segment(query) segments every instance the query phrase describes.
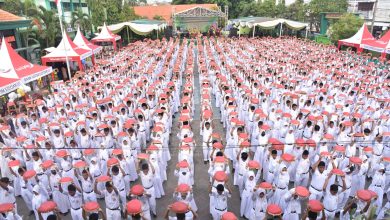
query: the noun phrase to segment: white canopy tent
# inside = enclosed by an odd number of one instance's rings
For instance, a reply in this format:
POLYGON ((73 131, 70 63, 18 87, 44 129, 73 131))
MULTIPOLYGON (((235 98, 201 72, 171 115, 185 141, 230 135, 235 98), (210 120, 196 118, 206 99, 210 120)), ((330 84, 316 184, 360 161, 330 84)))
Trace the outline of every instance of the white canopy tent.
POLYGON ((295 30, 299 30, 306 29, 306 36, 307 38, 309 24, 290 20, 281 18, 279 19, 270 18, 262 17, 245 17, 247 18, 243 18, 235 19, 228 22, 231 24, 238 25, 242 27, 246 27, 253 28, 253 37, 255 32, 256 27, 259 27, 263 29, 272 29, 279 25, 280 25, 280 31, 279 35, 283 34, 282 33, 282 29, 283 25, 285 25, 291 29, 295 30))
MULTIPOLYGON (((166 22, 150 20, 136 20, 134 21, 124 22, 107 26, 107 27, 112 33, 116 33, 120 32, 124 28, 128 27, 134 32, 139 35, 143 35, 143 36, 147 35, 153 31, 156 30, 156 31, 160 31, 166 28, 167 25, 166 22)), ((103 27, 98 27, 99 30, 103 27)))

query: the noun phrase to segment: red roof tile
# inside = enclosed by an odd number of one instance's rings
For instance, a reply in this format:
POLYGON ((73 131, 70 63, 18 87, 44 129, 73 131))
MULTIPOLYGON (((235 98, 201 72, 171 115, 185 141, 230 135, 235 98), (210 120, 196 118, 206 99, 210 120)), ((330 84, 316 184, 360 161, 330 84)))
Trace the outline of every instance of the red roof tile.
POLYGON ((15 21, 24 20, 23 18, 10 13, 6 11, 0 9, 0 22, 15 21))
POLYGON ((159 16, 163 17, 166 22, 171 23, 171 19, 173 12, 177 13, 193 8, 198 7, 202 7, 208 9, 214 10, 218 8, 217 4, 189 4, 187 5, 170 5, 148 6, 135 6, 134 9, 136 15, 145 17, 149 19, 153 19, 155 16, 159 16))

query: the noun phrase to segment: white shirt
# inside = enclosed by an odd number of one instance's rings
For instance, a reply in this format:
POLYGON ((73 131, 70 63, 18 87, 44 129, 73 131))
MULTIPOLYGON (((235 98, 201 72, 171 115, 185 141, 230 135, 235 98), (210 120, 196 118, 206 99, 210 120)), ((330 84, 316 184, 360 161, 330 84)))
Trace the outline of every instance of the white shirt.
POLYGON ((110 209, 115 209, 119 208, 119 197, 117 193, 113 190, 110 194, 107 190, 102 190, 101 192, 103 196, 104 194, 105 199, 106 207, 110 209))
POLYGON ((70 203, 71 208, 73 209, 77 209, 81 208, 82 204, 83 204, 82 199, 82 194, 77 191, 76 192, 74 196, 72 196, 68 194, 68 198, 70 203))
POLYGON ((225 191, 221 193, 221 195, 217 192, 216 188, 212 188, 212 194, 214 197, 214 205, 215 209, 223 211, 227 209, 227 198, 231 197, 231 196, 227 189, 223 190, 225 191))
POLYGON ((313 174, 311 182, 311 186, 317 190, 318 190, 322 191, 325 181, 328 175, 328 173, 325 169, 321 174, 318 169, 318 167, 313 174))
POLYGON ((16 199, 15 201, 14 190, 14 188, 10 186, 6 186, 8 187, 8 190, 4 189, 1 186, 0 189, 0 199, 1 203, 15 203, 16 199))

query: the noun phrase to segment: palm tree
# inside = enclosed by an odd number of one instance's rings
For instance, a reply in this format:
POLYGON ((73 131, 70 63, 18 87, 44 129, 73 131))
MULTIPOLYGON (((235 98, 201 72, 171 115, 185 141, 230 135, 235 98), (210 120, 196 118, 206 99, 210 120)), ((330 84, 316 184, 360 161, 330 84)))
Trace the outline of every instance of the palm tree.
POLYGON ((83 32, 85 35, 86 30, 90 30, 91 28, 91 21, 90 16, 86 13, 83 12, 81 8, 80 8, 76 11, 72 12, 71 17, 72 15, 72 18, 71 23, 74 28, 79 27, 83 32))
POLYGON ((37 28, 39 36, 44 43, 45 41, 45 46, 47 47, 54 46, 57 36, 61 36, 61 31, 59 27, 58 15, 57 14, 54 10, 48 10, 41 6, 37 7, 39 8, 32 8, 28 11, 31 16, 33 21, 33 25, 37 28))

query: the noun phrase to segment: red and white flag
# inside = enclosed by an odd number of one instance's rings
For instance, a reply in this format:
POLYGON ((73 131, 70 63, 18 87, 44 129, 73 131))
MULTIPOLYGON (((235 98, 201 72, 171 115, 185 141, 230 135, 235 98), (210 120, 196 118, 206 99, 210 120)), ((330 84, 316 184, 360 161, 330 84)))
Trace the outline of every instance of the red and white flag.
POLYGON ((60 16, 62 16, 62 11, 61 0, 54 0, 57 7, 59 17, 60 16))

